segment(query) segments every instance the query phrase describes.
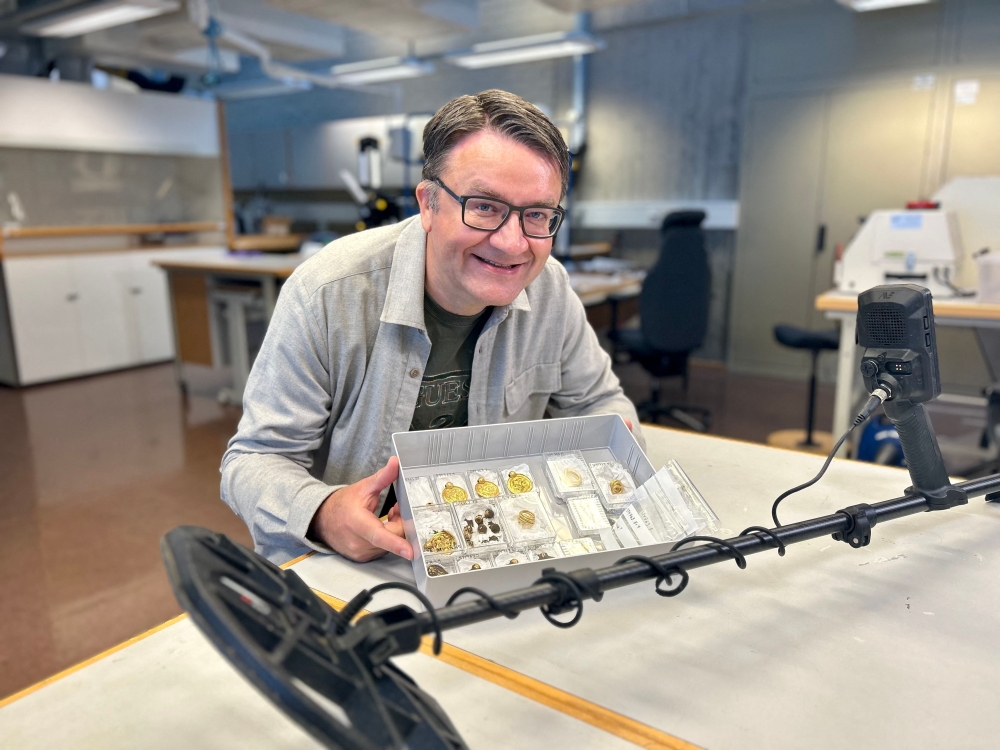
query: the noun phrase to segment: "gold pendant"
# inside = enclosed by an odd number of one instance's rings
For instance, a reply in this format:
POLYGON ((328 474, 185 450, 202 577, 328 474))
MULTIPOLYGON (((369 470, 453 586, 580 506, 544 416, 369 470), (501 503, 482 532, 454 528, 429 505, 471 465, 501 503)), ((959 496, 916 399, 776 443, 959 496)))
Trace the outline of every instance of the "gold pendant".
POLYGON ((447 502, 451 503, 464 501, 468 499, 468 495, 466 491, 460 487, 456 486, 452 482, 447 482, 441 493, 443 499, 447 502))
POLYGON ((536 518, 534 513, 528 510, 521 510, 518 514, 517 519, 520 524, 525 527, 530 527, 534 525, 536 518))
POLYGON ((441 530, 434 533, 423 545, 423 549, 428 552, 435 553, 449 553, 453 551, 457 548, 457 540, 455 536, 447 530, 441 530))
POLYGON ((623 483, 620 479, 613 479, 610 483, 610 489, 611 493, 616 495, 625 493, 625 487, 623 483))
POLYGON ((570 487, 577 487, 581 486, 583 479, 580 472, 571 468, 564 469, 563 475, 565 484, 570 487))
POLYGON ((474 490, 477 495, 482 498, 486 498, 497 497, 499 494, 499 488, 496 484, 485 479, 484 477, 480 476, 475 485, 474 490))
POLYGON ((511 471, 507 483, 508 488, 515 494, 520 494, 528 492, 533 489, 533 484, 531 480, 528 476, 511 471))

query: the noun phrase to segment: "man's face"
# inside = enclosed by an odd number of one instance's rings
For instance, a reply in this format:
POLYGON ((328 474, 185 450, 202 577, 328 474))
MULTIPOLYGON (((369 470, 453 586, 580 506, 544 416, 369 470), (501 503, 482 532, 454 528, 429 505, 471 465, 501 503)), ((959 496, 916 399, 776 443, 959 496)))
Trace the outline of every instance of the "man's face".
MULTIPOLYGON (((535 239, 523 235, 518 214, 512 213, 498 230, 489 232, 468 227, 462 222, 462 205, 441 188, 437 187, 437 209, 429 207, 429 185, 425 181, 417 189, 422 225, 427 234, 426 279, 427 290, 438 304, 451 312, 462 315, 476 314, 488 306, 507 306, 540 274, 551 251, 553 238, 535 239)), ((441 181, 457 194, 493 197, 518 206, 536 205, 557 206, 561 193, 561 174, 557 165, 528 147, 490 131, 481 131, 465 138, 451 151, 441 181)))

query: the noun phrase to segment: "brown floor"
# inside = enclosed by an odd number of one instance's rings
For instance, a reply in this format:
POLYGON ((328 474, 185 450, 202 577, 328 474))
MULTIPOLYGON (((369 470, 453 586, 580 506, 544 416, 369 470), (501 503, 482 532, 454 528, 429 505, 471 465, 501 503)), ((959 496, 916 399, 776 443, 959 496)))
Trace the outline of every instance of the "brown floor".
MULTIPOLYGON (((249 545, 249 536, 243 523, 219 500, 219 461, 239 418, 239 410, 221 407, 209 397, 180 398, 169 364, 18 390, 0 387, 0 603, 0 697, 6 696, 167 620, 180 612, 165 577, 158 552, 159 537, 179 524, 213 527, 249 545)), ((728 374, 721 368, 694 366, 690 400, 713 409, 713 433, 760 442, 772 430, 800 425, 805 419, 805 385, 728 374)), ((637 401, 648 397, 648 376, 634 364, 618 367, 626 391, 637 401)), ((832 389, 821 388, 819 424, 829 426, 832 389)), ((681 396, 677 383, 664 385, 663 400, 681 396)))
POLYGON ((180 524, 198 524, 225 532, 249 544, 247 528, 219 499, 219 460, 240 416, 238 410, 223 409, 210 399, 194 398, 183 404, 169 366, 158 366, 19 390, 0 387, 0 698, 142 632, 179 613, 159 559, 158 542, 163 533, 180 524))

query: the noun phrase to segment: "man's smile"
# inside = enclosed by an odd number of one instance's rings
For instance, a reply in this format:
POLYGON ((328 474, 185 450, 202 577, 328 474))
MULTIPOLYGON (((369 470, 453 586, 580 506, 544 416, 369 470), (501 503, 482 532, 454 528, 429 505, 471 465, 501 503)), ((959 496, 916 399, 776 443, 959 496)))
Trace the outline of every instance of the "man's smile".
POLYGON ((510 271, 515 270, 521 267, 524 263, 506 264, 491 260, 479 255, 474 254, 472 256, 484 264, 493 268, 504 271, 510 271))

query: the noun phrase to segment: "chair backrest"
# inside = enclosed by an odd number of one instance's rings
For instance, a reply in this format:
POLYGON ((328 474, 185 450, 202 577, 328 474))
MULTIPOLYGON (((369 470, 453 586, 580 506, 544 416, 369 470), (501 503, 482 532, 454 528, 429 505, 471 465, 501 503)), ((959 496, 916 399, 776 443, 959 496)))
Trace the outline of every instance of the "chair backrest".
POLYGON ((667 352, 691 352, 703 343, 707 329, 710 292, 710 273, 705 246, 705 235, 701 225, 705 217, 704 211, 680 211, 669 214, 663 221, 660 254, 656 264, 649 272, 644 282, 640 298, 641 326, 644 338, 655 348, 667 352))

